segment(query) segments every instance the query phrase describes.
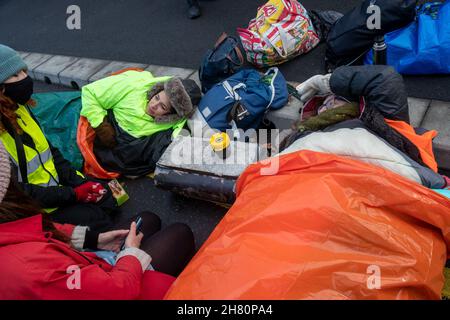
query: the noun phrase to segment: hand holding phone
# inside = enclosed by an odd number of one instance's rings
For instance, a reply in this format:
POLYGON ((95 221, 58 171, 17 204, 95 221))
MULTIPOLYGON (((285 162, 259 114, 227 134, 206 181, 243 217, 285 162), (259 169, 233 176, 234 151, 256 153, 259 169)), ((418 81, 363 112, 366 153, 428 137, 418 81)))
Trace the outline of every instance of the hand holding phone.
POLYGON ((139 215, 134 222, 135 222, 136 225, 134 227, 133 222, 130 227, 130 232, 127 237, 124 241, 121 247, 121 250, 125 250, 127 243, 129 247, 135 247, 139 248, 141 240, 142 240, 142 235, 140 235, 142 226, 142 219, 139 215))

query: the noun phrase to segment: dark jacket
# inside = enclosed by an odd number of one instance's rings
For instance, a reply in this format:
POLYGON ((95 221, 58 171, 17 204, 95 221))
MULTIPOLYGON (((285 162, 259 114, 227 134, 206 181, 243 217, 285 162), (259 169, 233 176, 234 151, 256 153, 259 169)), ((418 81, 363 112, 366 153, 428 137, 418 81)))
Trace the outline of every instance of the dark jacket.
POLYGON ((395 71, 392 67, 382 66, 347 66, 337 68, 332 74, 330 81, 330 88, 334 94, 345 97, 350 100, 359 101, 359 97, 364 97, 367 107, 376 109, 386 118, 396 120, 400 120, 409 123, 409 117, 407 95, 402 76, 395 71))

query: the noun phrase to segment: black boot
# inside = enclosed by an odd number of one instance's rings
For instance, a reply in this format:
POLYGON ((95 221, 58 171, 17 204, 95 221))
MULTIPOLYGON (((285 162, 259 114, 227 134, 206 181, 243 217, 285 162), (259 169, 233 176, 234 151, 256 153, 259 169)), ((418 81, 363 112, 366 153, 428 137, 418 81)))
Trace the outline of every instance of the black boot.
POLYGON ((200 6, 199 5, 198 0, 187 0, 189 8, 188 9, 188 16, 190 19, 194 19, 200 16, 201 14, 200 6))

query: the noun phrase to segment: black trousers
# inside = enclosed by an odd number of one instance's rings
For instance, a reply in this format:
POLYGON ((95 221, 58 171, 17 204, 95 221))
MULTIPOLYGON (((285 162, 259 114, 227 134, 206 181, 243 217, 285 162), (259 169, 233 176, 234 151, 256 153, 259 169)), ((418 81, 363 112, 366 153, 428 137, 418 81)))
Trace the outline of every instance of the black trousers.
MULTIPOLYGON (((161 230, 161 219, 155 214, 151 212, 143 212, 139 214, 142 218, 143 223, 141 231, 144 235, 140 248, 153 258, 151 263, 155 270, 177 277, 186 266, 193 256, 195 252, 195 243, 193 234, 191 230, 186 224, 178 223, 172 224, 161 230)), ((115 229, 129 229, 131 222, 135 220, 137 216, 134 216, 130 221, 116 226, 115 229)))
MULTIPOLYGON (((180 223, 175 223, 161 230, 161 219, 155 214, 151 212, 140 212, 143 222, 141 231, 144 235, 141 245, 141 249, 148 253, 152 258, 152 266, 158 271, 177 277, 193 256, 195 252, 195 243, 193 234, 191 230, 187 225, 180 223)), ((52 221, 59 223, 68 223, 76 225, 87 226, 93 231, 102 232, 121 229, 129 229, 132 221, 135 221, 137 215, 127 221, 117 224, 114 223, 115 212, 104 208, 105 204, 102 200, 103 205, 83 204, 77 204, 59 209, 49 215, 52 221)))

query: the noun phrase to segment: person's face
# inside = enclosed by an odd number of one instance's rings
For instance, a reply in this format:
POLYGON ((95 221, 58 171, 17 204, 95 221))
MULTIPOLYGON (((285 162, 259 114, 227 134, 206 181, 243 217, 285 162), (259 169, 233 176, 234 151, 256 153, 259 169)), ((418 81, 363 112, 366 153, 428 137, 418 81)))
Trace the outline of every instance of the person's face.
POLYGON ((16 108, 18 104, 22 105, 31 102, 30 99, 33 93, 33 80, 30 78, 25 70, 21 70, 4 81, 1 86, 2 94, 6 96, 16 103, 16 108))
POLYGON ((12 83, 20 81, 24 79, 28 76, 27 72, 23 70, 21 70, 16 74, 12 76, 3 82, 6 84, 11 83, 12 83))
POLYGON ((166 91, 162 91, 157 94, 148 102, 147 109, 147 114, 148 114, 153 117, 162 116, 171 113, 171 109, 170 102, 165 92, 166 91))
MULTIPOLYGON (((6 84, 14 83, 20 81, 24 79, 28 76, 27 72, 23 70, 21 70, 21 71, 5 80, 3 83, 6 84)), ((3 88, 2 93, 4 93, 5 92, 5 88, 3 88)))

